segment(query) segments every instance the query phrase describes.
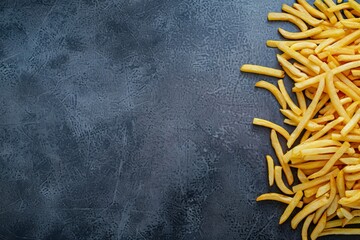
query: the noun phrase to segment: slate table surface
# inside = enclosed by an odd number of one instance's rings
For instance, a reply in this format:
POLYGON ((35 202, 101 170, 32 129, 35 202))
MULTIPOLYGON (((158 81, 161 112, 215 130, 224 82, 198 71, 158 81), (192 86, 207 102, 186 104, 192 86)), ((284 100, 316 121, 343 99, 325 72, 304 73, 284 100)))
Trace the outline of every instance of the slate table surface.
MULTIPOLYGON (((251 126, 252 117, 259 117, 281 123, 282 119, 275 99, 267 91, 254 88, 254 83, 263 78, 274 83, 277 79, 239 73, 239 66, 245 63, 254 63, 274 67, 278 66, 275 59, 276 50, 265 47, 266 39, 279 39, 276 28, 296 29, 282 23, 268 23, 266 19, 268 11, 280 11, 282 3, 290 3, 294 1, 197 0, 120 0, 1 0, 0 8, 0 239, 255 239, 300 239, 300 232, 291 230, 289 222, 279 227, 278 220, 285 206, 279 203, 255 202, 255 198, 261 193, 278 190, 268 187, 264 154, 273 154, 269 141, 269 130, 251 126)), ((341 239, 335 237, 323 239, 341 239)))

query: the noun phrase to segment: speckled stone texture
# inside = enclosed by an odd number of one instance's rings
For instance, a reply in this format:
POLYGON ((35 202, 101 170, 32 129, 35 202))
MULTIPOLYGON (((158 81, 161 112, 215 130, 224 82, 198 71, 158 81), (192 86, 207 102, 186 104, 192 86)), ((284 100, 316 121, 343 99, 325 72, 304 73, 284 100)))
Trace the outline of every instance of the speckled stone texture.
MULTIPOLYGON (((278 220, 285 206, 279 203, 255 203, 255 198, 261 193, 277 190, 268 187, 264 154, 273 154, 269 141, 269 130, 251 126, 252 117, 260 117, 281 123, 282 119, 276 102, 268 92, 254 88, 254 83, 263 77, 239 73, 239 66, 245 63, 256 63, 276 68, 275 50, 265 47, 266 40, 279 38, 276 30, 280 25, 293 31, 295 27, 279 23, 266 23, 267 11, 280 11, 282 3, 291 1, 197 0, 123 0, 1 0, 0 6, 0 239, 265 239, 300 239, 299 230, 292 231, 288 222, 279 227, 278 220)), ((264 78, 273 82, 277 79, 264 78)))

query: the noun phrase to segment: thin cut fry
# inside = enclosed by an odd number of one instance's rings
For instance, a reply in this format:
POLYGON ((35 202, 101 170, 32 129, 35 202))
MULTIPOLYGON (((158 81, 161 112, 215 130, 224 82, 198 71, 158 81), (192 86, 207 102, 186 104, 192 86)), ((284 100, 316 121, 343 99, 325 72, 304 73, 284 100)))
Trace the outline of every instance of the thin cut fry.
POLYGON ((282 94, 285 100, 291 109, 292 110, 298 115, 301 115, 302 113, 301 109, 295 105, 295 104, 290 97, 286 90, 285 86, 283 82, 284 81, 280 79, 279 81, 278 79, 278 84, 280 91, 282 94))
POLYGON ((303 193, 304 192, 301 191, 297 192, 285 210, 280 219, 279 224, 281 224, 285 222, 289 217, 300 201, 303 195, 303 193))
POLYGON ((330 228, 325 230, 319 234, 319 236, 336 235, 359 235, 360 233, 360 228, 330 228))
MULTIPOLYGON (((317 28, 312 28, 312 29, 300 32, 290 32, 285 30, 281 28, 278 29, 279 33, 285 38, 294 40, 306 38, 319 34, 320 35, 322 31, 323 31, 321 27, 315 27, 317 28)), ((317 37, 320 38, 325 38, 327 37, 325 36, 332 37, 334 36, 329 36, 329 34, 323 34, 325 37, 317 37)), ((345 34, 343 30, 340 35, 344 35, 345 34)), ((333 33, 332 35, 334 35, 333 33)))
POLYGON ((299 212, 295 215, 291 222, 291 225, 294 230, 300 222, 307 216, 315 211, 319 208, 323 206, 327 203, 327 199, 326 196, 322 196, 322 197, 317 199, 313 201, 307 205, 299 212))
POLYGON ((323 230, 324 230, 326 223, 327 216, 325 212, 320 219, 320 220, 311 234, 311 239, 316 239, 323 230))
MULTIPOLYGON (((263 194, 258 197, 257 197, 256 201, 262 201, 269 200, 281 202, 287 204, 289 204, 291 202, 292 198, 293 197, 291 197, 277 193, 266 193, 264 194, 263 194)), ((302 208, 303 204, 303 203, 301 200, 297 205, 298 208, 302 208)))
POLYGON ((268 15, 268 20, 271 21, 288 21, 294 24, 302 31, 306 31, 308 28, 307 26, 300 18, 296 17, 293 15, 285 13, 280 13, 270 12, 268 15))
POLYGON ((275 182, 279 189, 284 193, 290 195, 294 194, 293 193, 290 189, 287 188, 282 179, 282 167, 279 166, 275 166, 275 182))
POLYGON ((283 78, 284 76, 284 71, 277 69, 266 67, 261 66, 257 65, 245 64, 240 68, 241 71, 251 73, 260 74, 274 77, 279 78, 283 78))
POLYGON ((282 109, 286 109, 287 104, 279 89, 274 85, 265 81, 261 80, 262 81, 258 81, 255 85, 257 87, 266 89, 272 93, 275 97, 282 108, 282 109))
POLYGON ((303 117, 300 122, 296 128, 290 136, 288 140, 287 145, 289 147, 291 147, 295 141, 299 136, 301 132, 304 128, 307 123, 310 119, 314 111, 324 89, 324 87, 325 83, 324 80, 320 81, 319 86, 317 90, 313 100, 309 106, 306 111, 303 115, 303 117))
POLYGON ((269 155, 266 155, 267 164, 268 168, 268 172, 269 186, 272 186, 274 182, 274 162, 273 158, 269 155))
POLYGON ((278 132, 287 139, 290 137, 290 134, 282 127, 272 122, 262 119, 258 118, 254 118, 253 120, 253 124, 256 125, 266 127, 272 129, 273 129, 278 132))
POLYGON ((314 217, 314 214, 310 214, 312 215, 308 215, 304 222, 302 229, 301 236, 302 234, 302 240, 307 240, 308 238, 307 239, 308 231, 309 227, 314 217))

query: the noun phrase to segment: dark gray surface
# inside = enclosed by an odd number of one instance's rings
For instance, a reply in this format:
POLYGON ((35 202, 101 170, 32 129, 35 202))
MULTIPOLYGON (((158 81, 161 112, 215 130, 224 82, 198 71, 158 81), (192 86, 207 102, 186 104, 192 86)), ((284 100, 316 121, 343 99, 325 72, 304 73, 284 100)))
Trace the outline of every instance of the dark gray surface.
POLYGON ((247 62, 276 67, 275 50, 266 48, 265 41, 270 38, 277 39, 276 29, 281 23, 267 23, 266 16, 268 11, 280 11, 281 3, 290 1, 255 1, 233 0, 225 1, 161 0, 151 1, 79 0, 75 1, 53 0, 1 0, 0 5, 0 78, 0 239, 300 239, 300 234, 290 229, 289 222, 280 227, 277 222, 285 206, 277 203, 256 203, 255 199, 259 194, 272 190, 267 185, 264 155, 272 152, 269 142, 269 131, 251 125, 252 117, 259 117, 281 122, 277 103, 268 92, 254 88, 254 83, 261 77, 239 73, 239 66, 247 62))

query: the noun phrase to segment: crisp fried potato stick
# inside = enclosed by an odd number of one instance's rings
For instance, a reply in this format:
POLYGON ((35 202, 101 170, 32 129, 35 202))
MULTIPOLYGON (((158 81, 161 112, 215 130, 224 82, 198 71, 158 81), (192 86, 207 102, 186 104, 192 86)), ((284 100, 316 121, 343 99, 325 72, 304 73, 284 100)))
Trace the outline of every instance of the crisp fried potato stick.
MULTIPOLYGON (((277 157, 281 165, 284 170, 284 173, 288 182, 288 183, 290 186, 293 182, 294 181, 292 173, 288 164, 285 162, 282 148, 276 134, 275 130, 272 130, 270 135, 271 137, 271 142, 277 157)), ((277 173, 276 172, 275 170, 275 174, 277 173)), ((276 174, 275 178, 276 181, 276 174)), ((276 170, 276 167, 275 169, 276 170)))
POLYGON ((348 45, 353 42, 360 37, 360 30, 357 30, 352 33, 343 38, 342 38, 338 41, 331 45, 324 49, 326 50, 332 48, 340 48, 348 45))
POLYGON ((307 67, 312 71, 315 73, 319 73, 320 72, 320 68, 314 64, 308 59, 299 53, 294 50, 290 48, 284 43, 280 42, 277 46, 280 50, 287 54, 300 63, 307 67))
MULTIPOLYGON (((341 227, 342 225, 342 221, 341 219, 337 219, 337 220, 328 221, 325 226, 325 229, 332 229, 337 227, 341 227)), ((349 225, 354 224, 360 224, 360 217, 356 217, 352 218, 347 224, 349 225)))
POLYGON ((304 142, 309 142, 314 141, 325 135, 327 133, 337 125, 343 122, 344 118, 342 117, 340 117, 335 120, 329 123, 323 128, 311 137, 304 142))
POLYGON ((287 104, 279 89, 274 85, 265 81, 261 80, 255 84, 256 87, 263 88, 271 92, 275 97, 282 108, 282 109, 286 109, 287 104))
POLYGON ((345 136, 352 130, 357 126, 357 124, 360 120, 360 109, 358 109, 355 114, 348 123, 344 126, 340 132, 342 136, 345 136))
POLYGON ((350 5, 355 11, 360 12, 360 3, 359 5, 356 1, 352 0, 349 0, 349 3, 350 5))
POLYGON ((360 164, 356 164, 358 165, 347 166, 343 168, 344 173, 353 173, 360 172, 360 164))
POLYGON ((271 21, 288 21, 294 24, 302 31, 304 31, 308 30, 308 28, 306 24, 299 18, 293 15, 285 13, 280 13, 270 12, 268 15, 268 20, 271 21))
POLYGON ((288 140, 287 145, 290 148, 299 136, 306 125, 307 123, 310 119, 314 111, 324 89, 325 82, 323 81, 325 80, 321 80, 319 84, 319 86, 314 97, 314 98, 304 114, 303 113, 303 117, 299 123, 299 124, 291 134, 288 140))
POLYGON ((288 139, 290 136, 288 132, 282 127, 272 122, 262 119, 258 118, 254 118, 253 120, 253 124, 256 125, 266 127, 272 129, 273 129, 281 134, 286 139, 288 139))
POLYGON ((328 8, 327 11, 330 12, 334 12, 342 10, 351 8, 350 4, 348 3, 341 3, 343 4, 335 5, 334 5, 328 8))
POLYGON ((319 187, 316 193, 316 198, 318 198, 325 194, 326 193, 330 190, 330 183, 328 183, 324 185, 320 187, 319 187))
POLYGON ((241 71, 251 73, 260 74, 274 77, 279 78, 283 78, 284 76, 284 71, 277 69, 266 67, 261 66, 257 65, 245 64, 240 68, 241 71))
POLYGON ((299 203, 302 197, 303 197, 303 193, 304 192, 301 191, 297 192, 285 210, 280 219, 279 224, 281 224, 285 222, 289 217, 293 211, 299 203))
MULTIPOLYGON (((338 38, 344 36, 346 34, 345 30, 341 29, 331 29, 323 31, 318 34, 315 34, 311 36, 315 39, 321 39, 334 38, 338 38)), ((311 34, 314 32, 308 32, 311 34)), ((309 31, 311 30, 306 30, 309 31)))
POLYGON ((311 234, 311 239, 316 239, 323 230, 324 230, 326 223, 327 216, 325 212, 320 219, 320 220, 316 226, 311 234))
POLYGON ((360 180, 360 173, 356 173, 352 174, 348 174, 344 176, 346 177, 344 177, 346 181, 346 183, 358 180, 360 180))
POLYGON ((275 166, 275 182, 278 188, 284 193, 290 195, 295 194, 288 188, 287 188, 282 179, 282 167, 279 166, 275 166))
POLYGON ((315 35, 319 35, 321 37, 317 37, 317 39, 329 37, 337 37, 341 36, 345 34, 344 30, 341 30, 343 31, 339 33, 339 32, 337 29, 336 32, 334 32, 335 30, 329 33, 325 31, 326 33, 322 35, 321 36, 322 31, 323 31, 321 27, 315 27, 317 28, 312 28, 312 29, 300 32, 290 32, 285 30, 281 28, 278 29, 279 33, 284 37, 288 39, 295 40, 307 38, 315 35))
MULTIPOLYGON (((258 197, 257 197, 256 201, 262 201, 269 200, 281 202, 286 204, 290 204, 290 203, 293 198, 288 196, 277 193, 267 193, 263 194, 258 197)), ((301 200, 297 205, 298 208, 302 208, 303 207, 303 203, 301 200)))
POLYGON ((331 24, 335 24, 337 21, 337 19, 335 15, 333 14, 335 13, 329 12, 327 11, 328 7, 322 0, 316 0, 314 3, 315 6, 322 12, 326 15, 329 20, 331 24))
POLYGON ((330 97, 331 102, 336 110, 340 116, 344 118, 344 120, 346 123, 350 121, 350 117, 347 114, 344 108, 340 102, 340 100, 336 92, 336 91, 333 80, 333 72, 328 72, 326 75, 326 87, 330 97))
POLYGON ((360 200, 360 192, 356 194, 349 198, 345 197, 339 198, 341 199, 337 202, 340 204, 343 205, 348 205, 356 201, 360 200))
POLYGON ((287 91, 286 90, 285 86, 283 82, 284 81, 280 79, 279 81, 278 79, 278 84, 280 91, 282 94, 285 100, 289 106, 292 111, 298 115, 301 115, 302 113, 301 109, 298 107, 296 105, 292 100, 289 95, 287 91))
POLYGON ((301 19, 308 24, 315 27, 322 23, 323 21, 324 20, 319 20, 297 10, 291 7, 286 4, 284 4, 283 3, 282 8, 283 11, 293 15, 301 19))
POLYGON ((312 213, 326 204, 328 200, 326 197, 327 196, 323 196, 317 199, 316 199, 308 204, 300 211, 295 215, 291 222, 291 225, 294 230, 301 221, 302 220, 310 214, 312 213))
POLYGON ((337 167, 336 169, 329 173, 329 174, 322 176, 310 181, 293 186, 293 192, 297 192, 298 191, 307 189, 320 184, 326 182, 330 181, 331 176, 335 176, 338 174, 339 170, 337 167))
POLYGON ((325 20, 327 20, 327 16, 323 13, 312 6, 308 3, 307 2, 306 0, 297 0, 297 2, 303 6, 307 11, 309 13, 315 18, 319 18, 325 20))
POLYGON ((280 55, 277 55, 278 62, 280 63, 283 68, 285 68, 294 75, 300 78, 303 77, 303 78, 307 78, 307 75, 304 73, 303 73, 295 67, 288 61, 280 55))
POLYGON ((301 236, 302 234, 302 240, 307 240, 308 238, 307 239, 308 231, 309 227, 314 217, 314 214, 310 214, 312 215, 308 215, 304 222, 302 229, 301 236))
POLYGON ((338 55, 338 58, 337 56, 338 61, 343 62, 350 62, 360 60, 360 55, 338 55))
POLYGON ((348 142, 344 142, 342 145, 329 160, 321 170, 309 176, 309 179, 313 179, 324 175, 328 173, 337 160, 349 149, 350 145, 348 142))
POLYGON ((274 180, 274 162, 273 158, 269 155, 266 155, 266 159, 268 168, 268 174, 269 186, 273 186, 274 180))

